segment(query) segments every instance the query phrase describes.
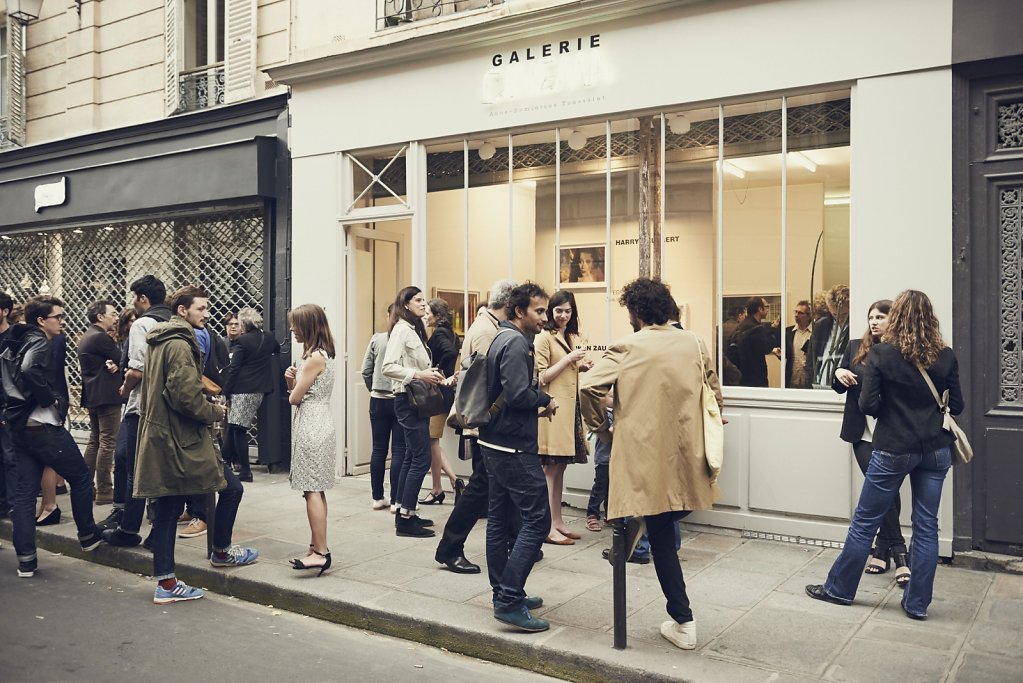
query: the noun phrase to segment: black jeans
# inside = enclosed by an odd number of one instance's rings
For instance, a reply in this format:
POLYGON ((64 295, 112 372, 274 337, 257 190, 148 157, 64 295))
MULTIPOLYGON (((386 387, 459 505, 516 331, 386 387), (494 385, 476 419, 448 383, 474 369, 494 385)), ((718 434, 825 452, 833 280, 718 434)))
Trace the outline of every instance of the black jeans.
POLYGON ((249 474, 251 471, 251 466, 249 458, 249 450, 247 429, 241 426, 232 424, 227 424, 224 437, 224 457, 225 461, 238 465, 242 474, 249 474))
MULTIPOLYGON (((883 516, 875 541, 875 556, 882 558, 886 558, 890 552, 907 553, 906 541, 901 531, 900 517, 901 509, 901 496, 896 493, 893 503, 883 516)), ((873 449, 872 443, 867 441, 860 441, 853 445, 854 455, 862 472, 865 476, 872 457, 873 449)))
POLYGON ((134 474, 137 451, 137 439, 139 419, 139 414, 126 414, 122 420, 121 431, 125 433, 125 455, 126 477, 125 505, 119 527, 123 532, 136 534, 140 532, 146 505, 146 499, 133 497, 134 474))
POLYGON ((675 544, 678 513, 668 512, 657 515, 645 516, 647 533, 654 562, 656 574, 667 603, 667 613, 678 623, 684 623, 694 620, 675 544))
POLYGON ((551 516, 549 508, 547 482, 537 454, 501 452, 481 446, 489 477, 489 492, 490 504, 487 528, 486 551, 489 576, 493 591, 493 604, 496 612, 516 611, 522 608, 525 597, 525 584, 544 539, 550 530, 551 516), (510 520, 514 514, 521 518, 521 527, 509 554, 508 544, 513 534, 510 520))
POLYGON ((16 461, 13 443, 11 439, 11 434, 6 422, 0 419, 0 513, 9 513, 13 507, 15 499, 17 482, 16 471, 16 461))
POLYGON ((69 484, 73 517, 77 526, 79 540, 95 536, 97 529, 93 515, 93 503, 94 487, 91 476, 79 449, 69 432, 61 426, 48 426, 28 427, 11 433, 16 456, 17 482, 14 511, 12 515, 14 544, 19 562, 26 562, 36 559, 35 535, 36 525, 36 495, 39 490, 43 469, 48 465, 69 484))
POLYGON ((373 500, 383 499, 385 491, 383 486, 387 455, 389 447, 391 452, 390 492, 390 501, 392 505, 398 501, 398 483, 405 456, 405 437, 404 432, 395 415, 394 400, 371 397, 369 411, 372 433, 372 449, 370 469, 371 477, 371 491, 373 500))
POLYGON ((431 455, 429 431, 429 418, 421 418, 411 405, 405 393, 398 393, 394 399, 394 408, 397 419, 404 431, 406 451, 398 483, 398 498, 395 502, 400 503, 403 510, 416 510, 419 495, 425 476, 431 465, 431 455))
POLYGON ((124 427, 124 418, 118 431, 113 458, 114 465, 113 474, 113 508, 123 508, 130 495, 127 484, 128 476, 128 465, 127 442, 128 436, 127 431, 124 427))
POLYGON ((595 464, 595 470, 594 481, 588 502, 587 509, 587 517, 600 517, 600 510, 602 504, 606 514, 609 486, 609 464, 595 464))

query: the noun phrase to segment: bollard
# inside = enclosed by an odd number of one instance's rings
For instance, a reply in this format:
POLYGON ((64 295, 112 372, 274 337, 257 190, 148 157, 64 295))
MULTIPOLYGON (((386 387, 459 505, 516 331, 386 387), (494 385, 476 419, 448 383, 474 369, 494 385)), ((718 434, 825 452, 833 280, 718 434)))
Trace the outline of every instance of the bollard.
POLYGON ((612 521, 612 546, 610 556, 613 573, 613 648, 621 650, 627 647, 626 617, 626 560, 626 526, 623 518, 612 521))
POLYGON ((213 552, 213 543, 215 528, 216 493, 210 492, 205 495, 206 519, 207 529, 207 559, 211 557, 213 552))

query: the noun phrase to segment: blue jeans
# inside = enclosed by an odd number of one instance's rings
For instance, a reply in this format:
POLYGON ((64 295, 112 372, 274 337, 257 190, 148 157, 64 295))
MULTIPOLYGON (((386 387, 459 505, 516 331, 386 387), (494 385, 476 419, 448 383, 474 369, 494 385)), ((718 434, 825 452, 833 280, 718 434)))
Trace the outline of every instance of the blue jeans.
POLYGON ((119 527, 123 532, 136 534, 140 532, 145 510, 146 502, 145 498, 133 498, 134 473, 137 451, 137 439, 139 419, 139 414, 126 414, 122 420, 121 431, 125 433, 125 460, 127 477, 126 482, 125 505, 119 527))
POLYGON ((945 447, 932 452, 895 454, 878 450, 874 451, 843 550, 835 562, 824 585, 824 590, 830 595, 841 600, 853 602, 873 538, 907 474, 910 478, 913 496, 912 528, 913 532, 910 553, 911 578, 903 599, 906 610, 915 616, 925 616, 932 598, 933 582, 938 560, 938 531, 937 516, 943 482, 952 461, 949 447, 945 447))
POLYGON ((598 464, 595 467, 594 482, 591 488, 591 493, 588 501, 586 513, 588 517, 600 517, 600 510, 602 505, 606 516, 609 485, 609 464, 598 464))
POLYGON ((403 510, 415 510, 418 503, 418 497, 425 476, 431 465, 431 455, 429 431, 429 418, 422 418, 411 405, 405 393, 398 393, 393 400, 396 418, 404 431, 406 451, 398 481, 398 498, 395 502, 400 503, 403 510))
POLYGON ((493 600, 495 613, 521 610, 526 595, 524 586, 544 540, 550 529, 551 517, 549 508, 547 482, 537 454, 501 452, 481 446, 489 478, 489 509, 486 539, 486 551, 489 576, 494 595, 493 600), (509 540, 515 536, 511 521, 513 514, 521 517, 521 527, 509 553, 509 540))
POLYGON ((11 511, 15 502, 17 481, 16 474, 16 459, 11 434, 6 422, 0 419, 0 516, 11 511))
POLYGON ((117 435, 113 459, 114 463, 113 476, 113 507, 123 509, 130 494, 128 487, 128 478, 127 429, 125 429, 124 418, 117 435))
POLYGON ((13 541, 19 562, 27 562, 36 559, 35 531, 36 527, 36 495, 39 490, 43 469, 48 465, 69 484, 73 517, 76 523, 80 540, 95 536, 97 529, 93 515, 93 505, 94 489, 92 479, 78 446, 68 431, 59 426, 25 427, 11 434, 17 460, 16 468, 18 476, 14 510, 12 516, 13 528, 13 541))
POLYGON ((398 503, 398 483, 405 456, 405 432, 395 417, 394 399, 370 398, 369 412, 372 434, 372 451, 370 468, 371 478, 371 490, 373 500, 381 500, 384 495, 383 481, 389 444, 391 453, 390 492, 390 504, 398 503))

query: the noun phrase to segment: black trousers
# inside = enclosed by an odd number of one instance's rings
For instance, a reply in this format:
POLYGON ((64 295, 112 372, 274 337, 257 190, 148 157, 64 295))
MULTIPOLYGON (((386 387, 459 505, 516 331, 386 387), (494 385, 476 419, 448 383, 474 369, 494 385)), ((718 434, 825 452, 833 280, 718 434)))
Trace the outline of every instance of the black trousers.
MULTIPOLYGON (((444 561, 464 555, 464 543, 479 519, 487 516, 489 508, 489 477, 483 456, 477 440, 463 438, 459 441, 462 448, 469 446, 472 454, 473 473, 447 521, 435 556, 438 561, 444 561)), ((514 536, 517 536, 521 523, 520 515, 513 515, 511 521, 514 536)))
MULTIPOLYGON (((875 541, 874 555, 880 558, 886 558, 890 552, 907 553, 906 541, 902 533, 899 519, 901 511, 901 496, 897 493, 892 504, 883 517, 875 541)), ((872 443, 868 441, 859 441, 853 445, 854 454, 861 472, 865 475, 871 460, 873 450, 872 443)))
POLYGON ((694 620, 675 543, 675 520, 679 518, 677 512, 668 512, 644 517, 657 577, 667 602, 667 613, 678 623, 685 623, 694 620))

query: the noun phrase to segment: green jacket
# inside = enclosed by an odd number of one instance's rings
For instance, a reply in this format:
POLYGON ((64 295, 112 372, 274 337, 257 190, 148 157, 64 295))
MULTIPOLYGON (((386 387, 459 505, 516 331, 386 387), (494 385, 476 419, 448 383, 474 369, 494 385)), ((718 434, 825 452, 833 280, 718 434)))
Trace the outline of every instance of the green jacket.
POLYGON ((201 378, 201 353, 191 325, 175 315, 170 321, 156 325, 146 337, 147 347, 139 404, 140 416, 133 496, 137 498, 147 498, 208 493, 221 490, 226 486, 221 455, 215 447, 210 426, 218 418, 218 410, 203 396, 201 378))

